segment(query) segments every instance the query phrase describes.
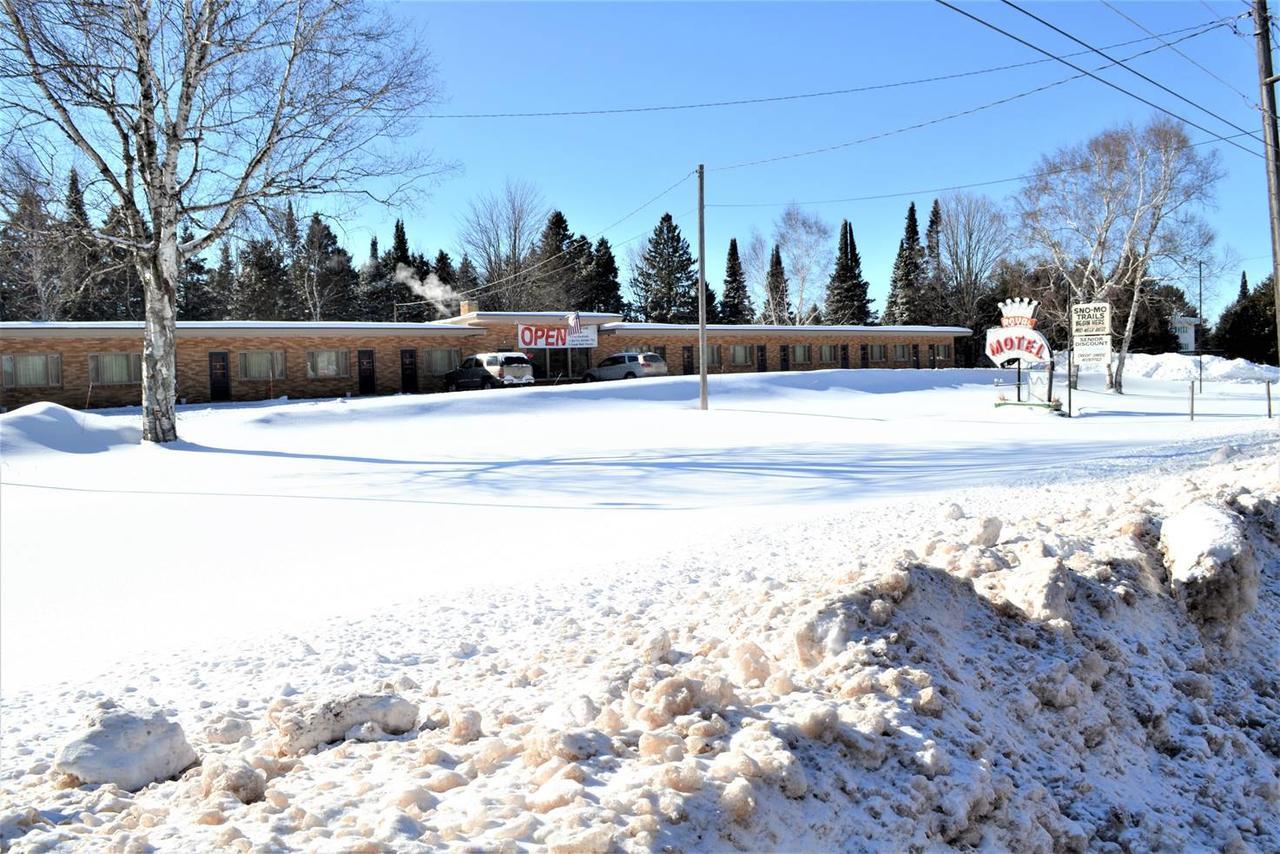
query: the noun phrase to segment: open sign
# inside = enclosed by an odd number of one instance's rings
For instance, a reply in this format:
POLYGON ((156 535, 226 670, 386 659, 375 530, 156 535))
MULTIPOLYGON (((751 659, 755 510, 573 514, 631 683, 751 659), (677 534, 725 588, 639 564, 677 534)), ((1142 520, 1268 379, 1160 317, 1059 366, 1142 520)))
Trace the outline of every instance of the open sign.
POLYGON ((580 332, 571 334, 566 326, 557 326, 526 324, 517 324, 517 341, 519 349, 544 348, 593 348, 597 346, 597 326, 583 326, 580 332))

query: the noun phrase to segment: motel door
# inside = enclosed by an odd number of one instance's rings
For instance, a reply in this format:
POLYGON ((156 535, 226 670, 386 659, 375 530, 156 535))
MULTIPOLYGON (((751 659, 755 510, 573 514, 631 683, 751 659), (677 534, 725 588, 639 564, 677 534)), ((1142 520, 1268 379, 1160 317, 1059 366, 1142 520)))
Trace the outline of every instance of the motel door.
POLYGON ((790 366, 790 346, 785 344, 780 346, 779 350, 780 358, 780 371, 788 371, 790 366))
POLYGON ((682 346, 682 372, 687 375, 694 373, 694 359, 693 352, 694 348, 691 346, 682 346))
POLYGON ((859 353, 860 363, 860 367, 864 369, 869 368, 869 345, 865 344, 861 344, 859 353))
POLYGON ((920 355, 920 348, 918 344, 912 344, 912 357, 913 367, 917 369, 921 368, 920 355))
POLYGON ((756 350, 757 372, 767 372, 767 349, 766 345, 756 345, 756 350))
POLYGON ((214 402, 231 400, 231 394, 229 372, 229 354, 225 352, 210 352, 208 356, 209 360, 209 374, 210 400, 214 402))
POLYGON ((357 351, 358 379, 358 394, 363 395, 371 395, 376 393, 375 370, 375 351, 362 349, 357 351))
POLYGON ((928 358, 928 364, 930 368, 935 368, 937 363, 936 348, 934 344, 929 344, 927 352, 928 358))
POLYGON ((401 393, 418 393, 419 387, 416 354, 416 349, 401 349, 400 354, 401 376, 401 393))
POLYGON ((840 365, 841 369, 850 369, 850 361, 849 344, 840 344, 839 349, 840 365))

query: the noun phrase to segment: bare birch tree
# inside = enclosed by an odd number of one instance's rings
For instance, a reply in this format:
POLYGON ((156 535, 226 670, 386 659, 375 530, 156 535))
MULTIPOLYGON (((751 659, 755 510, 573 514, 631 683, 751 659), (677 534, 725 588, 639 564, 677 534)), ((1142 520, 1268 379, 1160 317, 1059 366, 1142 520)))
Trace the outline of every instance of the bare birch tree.
POLYGON ((1038 261, 1068 283, 1073 301, 1115 301, 1122 292, 1129 298, 1113 380, 1114 391, 1123 392, 1123 371, 1145 283, 1177 275, 1176 263, 1187 257, 1207 257, 1215 237, 1200 216, 1200 209, 1211 200, 1214 185, 1223 173, 1215 153, 1202 153, 1193 148, 1182 124, 1159 117, 1142 128, 1126 126, 1108 130, 1082 144, 1064 148, 1043 158, 1016 201, 1024 232, 1038 261))
POLYGON ((1010 247, 1010 234, 1006 217, 1000 207, 987 196, 961 192, 942 199, 939 242, 944 290, 944 306, 947 317, 956 324, 970 328, 976 332, 995 287, 994 281, 997 265, 1008 254, 1010 247))
POLYGON ((144 285, 143 439, 155 442, 175 441, 175 325, 177 284, 184 259, 211 246, 243 218, 280 198, 340 192, 399 200, 436 167, 422 154, 401 154, 380 143, 411 133, 414 112, 434 98, 433 69, 424 46, 388 17, 349 0, 2 0, 6 22, 0 29, 0 74, 7 82, 0 96, 0 131, 53 158, 68 146, 91 168, 123 220, 125 228, 95 237, 129 254, 144 285), (389 177, 401 184, 380 197, 376 189, 389 177))
MULTIPOLYGON (((781 252, 789 284, 789 293, 795 304, 794 323, 801 325, 811 322, 816 316, 825 300, 825 285, 833 257, 832 226, 815 214, 807 213, 795 205, 789 205, 775 222, 775 241, 781 252)), ((780 322, 788 322, 784 317, 780 322)))
POLYGON ((508 179, 500 192, 484 194, 473 200, 460 225, 459 240, 464 250, 476 262, 485 284, 506 280, 503 284, 485 292, 481 299, 487 308, 496 310, 518 305, 521 291, 529 283, 523 273, 537 244, 538 237, 548 213, 540 193, 532 183, 508 179))

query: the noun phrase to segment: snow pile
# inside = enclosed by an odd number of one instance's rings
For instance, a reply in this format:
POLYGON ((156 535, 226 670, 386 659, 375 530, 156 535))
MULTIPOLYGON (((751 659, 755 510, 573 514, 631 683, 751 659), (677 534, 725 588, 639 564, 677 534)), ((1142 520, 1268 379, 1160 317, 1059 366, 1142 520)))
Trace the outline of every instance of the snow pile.
POLYGON ((1195 356, 1175 353, 1147 354, 1132 353, 1126 356, 1125 377, 1140 377, 1157 380, 1174 381, 1180 380, 1187 381, 1200 377, 1200 360, 1203 359, 1203 376, 1205 381, 1224 382, 1280 382, 1280 368, 1257 364, 1244 359, 1230 359, 1213 355, 1195 356))
POLYGON ((67 453, 80 454, 101 452, 118 445, 137 444, 141 439, 141 426, 90 412, 80 412, 50 402, 40 402, 21 407, 8 413, 0 414, 0 456, 11 457, 27 454, 37 454, 51 450, 67 453))
MULTIPOLYGON (((132 795, 110 787, 59 789, 41 761, 5 775, 0 791, 0 831, 16 851, 104 844, 182 850, 526 849, 577 851, 865 849, 892 839, 895 848, 972 847, 993 851, 1271 849, 1280 848, 1280 692, 1275 677, 1280 639, 1280 502, 1272 458, 1241 455, 1174 480, 1146 477, 1107 484, 1108 505, 1096 499, 1097 484, 1025 515, 990 515, 997 503, 1016 508, 1033 493, 1002 490, 993 503, 932 506, 914 547, 891 557, 858 548, 854 524, 807 529, 788 565, 780 549, 725 551, 703 565, 661 568, 652 581, 629 577, 556 591, 496 593, 485 601, 433 601, 395 616, 376 642, 343 621, 325 653, 295 638, 274 651, 311 693, 283 684, 264 708, 246 699, 233 713, 199 705, 186 713, 208 742, 200 771, 132 795), (1230 636, 1205 631, 1206 620, 1231 622, 1230 636), (354 664, 359 649, 374 663, 354 664)), ((247 658, 236 666, 259 673, 263 660, 247 658)))
POLYGON ((129 791, 135 791, 152 783, 171 779, 196 762, 197 758, 179 724, 168 720, 162 710, 145 717, 122 709, 107 700, 88 714, 84 731, 61 748, 52 769, 62 786, 110 783, 129 791))

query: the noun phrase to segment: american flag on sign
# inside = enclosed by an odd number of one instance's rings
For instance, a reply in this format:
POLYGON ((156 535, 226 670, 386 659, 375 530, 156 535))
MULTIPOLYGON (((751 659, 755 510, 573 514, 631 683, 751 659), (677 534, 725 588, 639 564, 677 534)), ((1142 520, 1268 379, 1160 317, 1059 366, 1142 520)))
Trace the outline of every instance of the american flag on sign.
POLYGON ((579 312, 575 311, 567 315, 568 332, 573 335, 580 334, 582 330, 580 319, 579 312))

